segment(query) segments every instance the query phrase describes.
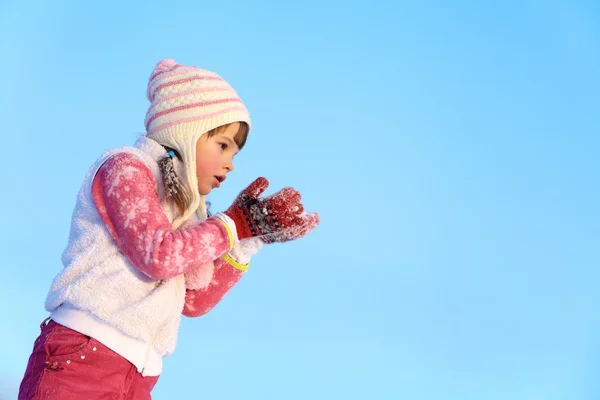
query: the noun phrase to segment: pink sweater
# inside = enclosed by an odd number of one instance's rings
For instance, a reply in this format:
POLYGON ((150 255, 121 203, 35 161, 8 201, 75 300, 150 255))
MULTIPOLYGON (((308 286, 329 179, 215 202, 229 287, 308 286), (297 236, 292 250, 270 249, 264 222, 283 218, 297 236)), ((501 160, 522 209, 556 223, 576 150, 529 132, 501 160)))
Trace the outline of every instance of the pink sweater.
MULTIPOLYGON (((152 173, 144 163, 136 157, 127 153, 118 153, 110 158, 99 170, 93 181, 92 194, 101 217, 120 249, 137 269, 152 279, 161 280, 168 279, 189 271, 203 263, 210 262, 211 255, 227 253, 231 244, 222 233, 225 229, 222 222, 212 218, 199 225, 178 230, 173 232, 169 221, 163 210, 157 194, 157 184, 152 173), (147 199, 142 205, 139 199, 147 199), (207 257, 200 258, 199 254, 207 257)), ((231 259, 222 256, 214 260, 214 274, 208 286, 199 290, 187 289, 183 314, 190 317, 200 316, 210 311, 239 280, 243 274, 241 266, 231 259)))

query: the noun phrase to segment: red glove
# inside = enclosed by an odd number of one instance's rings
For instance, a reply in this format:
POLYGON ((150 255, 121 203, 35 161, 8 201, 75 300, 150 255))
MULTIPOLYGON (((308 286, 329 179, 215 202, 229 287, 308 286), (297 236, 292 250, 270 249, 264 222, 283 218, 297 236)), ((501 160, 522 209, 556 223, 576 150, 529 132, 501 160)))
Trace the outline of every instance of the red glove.
POLYGON ((270 184, 266 178, 258 178, 239 194, 229 209, 224 213, 235 222, 238 238, 240 240, 251 237, 260 237, 265 243, 284 242, 294 240, 304 236, 318 225, 320 220, 318 213, 304 214, 304 209, 300 201, 302 195, 292 188, 285 188, 273 195, 262 198, 258 198, 270 184))

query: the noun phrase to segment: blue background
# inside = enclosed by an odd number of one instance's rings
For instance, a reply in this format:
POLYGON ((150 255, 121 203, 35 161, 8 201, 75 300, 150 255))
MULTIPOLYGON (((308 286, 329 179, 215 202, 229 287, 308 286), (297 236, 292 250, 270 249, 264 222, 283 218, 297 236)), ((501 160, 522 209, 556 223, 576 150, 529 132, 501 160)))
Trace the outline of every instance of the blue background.
POLYGON ((0 6, 0 105, 2 145, 0 263, 3 281, 0 291, 0 398, 14 399, 40 323, 47 315, 42 306, 52 278, 59 272, 76 194, 89 165, 106 149, 132 144, 143 130, 146 82, 155 64, 163 57, 217 71, 237 89, 253 115, 253 131, 225 186, 209 196, 215 212, 228 206, 239 191, 260 174, 271 179, 271 192, 289 185, 301 191, 307 210, 320 212, 322 223, 311 235, 294 243, 265 247, 241 282, 207 317, 183 320, 177 352, 165 360, 165 369, 153 394, 155 399, 597 399, 600 395, 600 291, 600 189, 600 2, 579 0, 465 1, 311 1, 296 2, 240 1, 101 2, 4 0, 0 6))

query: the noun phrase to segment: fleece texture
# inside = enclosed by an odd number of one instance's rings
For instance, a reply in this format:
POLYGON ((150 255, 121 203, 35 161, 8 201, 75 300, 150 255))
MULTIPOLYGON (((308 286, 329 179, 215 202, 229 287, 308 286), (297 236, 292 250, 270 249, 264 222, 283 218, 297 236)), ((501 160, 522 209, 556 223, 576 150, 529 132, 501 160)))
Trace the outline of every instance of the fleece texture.
POLYGON ((157 161, 166 155, 164 148, 150 139, 141 136, 135 146, 112 150, 103 155, 90 169, 79 192, 73 215, 68 245, 62 256, 64 268, 54 280, 46 300, 46 309, 51 312, 66 303, 126 335, 142 342, 159 355, 166 356, 174 351, 182 312, 189 316, 199 316, 211 310, 242 276, 244 268, 227 253, 231 250, 248 259, 243 245, 232 234, 236 229, 231 221, 214 217, 178 230, 172 230, 172 222, 177 216, 176 209, 165 202, 157 161))

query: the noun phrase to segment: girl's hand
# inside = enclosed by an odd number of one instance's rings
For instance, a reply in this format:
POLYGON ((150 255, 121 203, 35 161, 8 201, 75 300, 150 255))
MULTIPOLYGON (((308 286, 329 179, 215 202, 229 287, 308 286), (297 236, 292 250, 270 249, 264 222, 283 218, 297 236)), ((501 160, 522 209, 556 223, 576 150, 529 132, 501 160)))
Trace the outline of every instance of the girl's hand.
POLYGON ((265 243, 286 242, 303 237, 318 225, 320 221, 318 213, 305 214, 303 206, 300 202, 301 194, 289 186, 270 196, 259 198, 269 185, 267 178, 259 177, 237 196, 230 208, 225 212, 235 223, 239 240, 250 237, 260 237, 265 243))

